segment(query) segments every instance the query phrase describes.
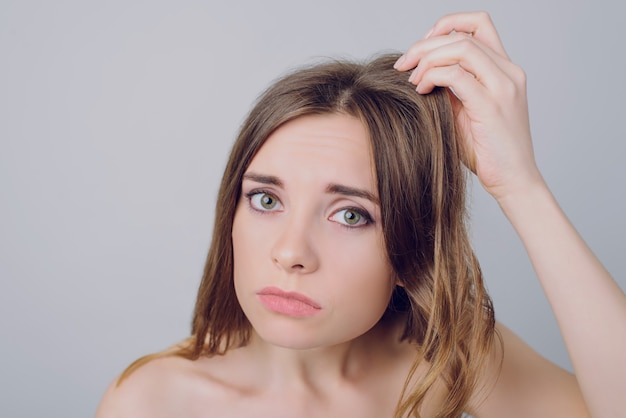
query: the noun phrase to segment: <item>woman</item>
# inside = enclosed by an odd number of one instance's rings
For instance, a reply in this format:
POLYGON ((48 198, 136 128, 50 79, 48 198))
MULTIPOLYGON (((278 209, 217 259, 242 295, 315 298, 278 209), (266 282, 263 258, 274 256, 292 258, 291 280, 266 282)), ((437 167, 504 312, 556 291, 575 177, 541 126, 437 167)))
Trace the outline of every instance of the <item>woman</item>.
POLYGON ((400 57, 383 56, 368 64, 330 63, 298 71, 278 81, 261 98, 245 122, 230 157, 219 193, 214 235, 196 305, 191 338, 167 351, 138 360, 107 390, 97 417, 173 416, 230 417, 396 416, 457 417, 464 411, 478 417, 610 417, 625 410, 623 402, 626 301, 623 293, 594 257, 557 206, 535 165, 529 131, 523 72, 509 61, 490 19, 484 12, 444 16, 425 37, 400 57), (474 171, 487 191, 493 195, 521 237, 557 317, 576 372, 576 378, 542 358, 504 327, 496 323, 464 225, 464 174, 462 163, 474 171))

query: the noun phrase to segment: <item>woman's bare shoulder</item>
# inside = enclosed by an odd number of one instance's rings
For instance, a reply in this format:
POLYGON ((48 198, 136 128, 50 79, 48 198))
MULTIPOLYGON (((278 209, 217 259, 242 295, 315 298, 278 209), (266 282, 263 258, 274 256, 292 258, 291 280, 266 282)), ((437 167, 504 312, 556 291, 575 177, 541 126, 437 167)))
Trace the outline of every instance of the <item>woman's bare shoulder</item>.
POLYGON ((224 397, 225 387, 207 372, 206 362, 202 360, 190 360, 173 355, 153 359, 142 365, 120 381, 119 377, 112 382, 106 391, 97 410, 96 418, 123 418, 130 417, 137 418, 148 417, 153 418, 186 416, 187 417, 207 417, 207 412, 213 408, 203 408, 211 405, 224 397))
POLYGON ((574 375, 559 367, 542 356, 506 327, 498 323, 497 328, 500 339, 496 339, 492 355, 480 378, 477 392, 472 397, 471 402, 473 415, 482 418, 499 417, 547 417, 562 416, 586 418, 588 414, 574 375))

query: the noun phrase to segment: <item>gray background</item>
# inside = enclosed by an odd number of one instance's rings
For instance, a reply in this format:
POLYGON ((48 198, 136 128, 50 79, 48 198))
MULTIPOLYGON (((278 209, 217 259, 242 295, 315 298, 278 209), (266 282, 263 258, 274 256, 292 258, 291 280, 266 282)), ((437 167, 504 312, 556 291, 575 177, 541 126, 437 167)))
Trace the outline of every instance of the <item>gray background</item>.
MULTIPOLYGON (((0 417, 91 417, 107 384, 130 362, 142 354, 162 349, 187 335, 191 312, 210 236, 216 191, 229 147, 246 112, 259 92, 285 70, 321 57, 365 58, 380 50, 402 50, 422 36, 440 15, 459 10, 485 9, 492 14, 511 57, 527 70, 532 126, 538 163, 566 212, 613 275, 626 288, 623 239, 626 235, 624 182, 625 130, 623 101, 626 93, 623 27, 624 6, 612 0, 519 2, 487 1, 266 1, 260 2, 142 1, 1 1, 0 6, 0 350, 0 417)), ((543 354, 564 367, 570 367, 556 324, 521 246, 495 203, 475 183, 473 195, 473 236, 499 318, 543 354)))

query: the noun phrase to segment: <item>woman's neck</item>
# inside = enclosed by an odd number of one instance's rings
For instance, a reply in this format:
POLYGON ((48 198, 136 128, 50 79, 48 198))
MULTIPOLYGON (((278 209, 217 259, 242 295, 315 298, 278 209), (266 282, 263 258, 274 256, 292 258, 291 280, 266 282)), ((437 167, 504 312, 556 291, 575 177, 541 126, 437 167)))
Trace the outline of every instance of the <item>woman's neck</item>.
POLYGON ((252 378, 263 384, 267 389, 286 390, 300 389, 315 392, 331 390, 338 385, 356 383, 369 373, 373 372, 386 361, 397 357, 400 351, 408 350, 408 343, 399 341, 402 329, 398 321, 387 321, 381 321, 366 333, 352 340, 331 346, 306 349, 294 349, 281 347, 270 344, 253 331, 249 343, 240 349, 242 353, 231 353, 237 356, 241 355, 241 360, 246 363, 250 362, 249 370, 252 378))

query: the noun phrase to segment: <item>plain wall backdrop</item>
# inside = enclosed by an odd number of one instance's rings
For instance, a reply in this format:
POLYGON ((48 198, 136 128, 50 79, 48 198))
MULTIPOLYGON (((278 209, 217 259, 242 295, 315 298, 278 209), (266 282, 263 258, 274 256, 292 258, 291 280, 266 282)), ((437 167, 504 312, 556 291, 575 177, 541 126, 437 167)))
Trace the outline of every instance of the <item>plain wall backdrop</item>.
MULTIPOLYGON (((256 97, 275 78, 291 68, 327 57, 366 58, 379 51, 402 51, 425 34, 439 16, 455 11, 484 9, 491 13, 510 56, 527 71, 532 131, 538 163, 565 211, 620 285, 626 289, 624 248, 626 200, 624 188, 626 65, 622 26, 626 6, 613 0, 585 1, 474 1, 364 0, 307 2, 276 0, 242 2, 135 0, 96 1, 0 1, 0 391, 0 417, 91 417, 107 384, 136 357, 165 348, 188 335, 192 309, 211 235, 216 192, 226 158, 239 126, 256 97)), ((519 241, 497 206, 475 181, 472 202, 473 238, 499 318, 545 356, 566 368, 571 368, 554 319, 519 241)))

